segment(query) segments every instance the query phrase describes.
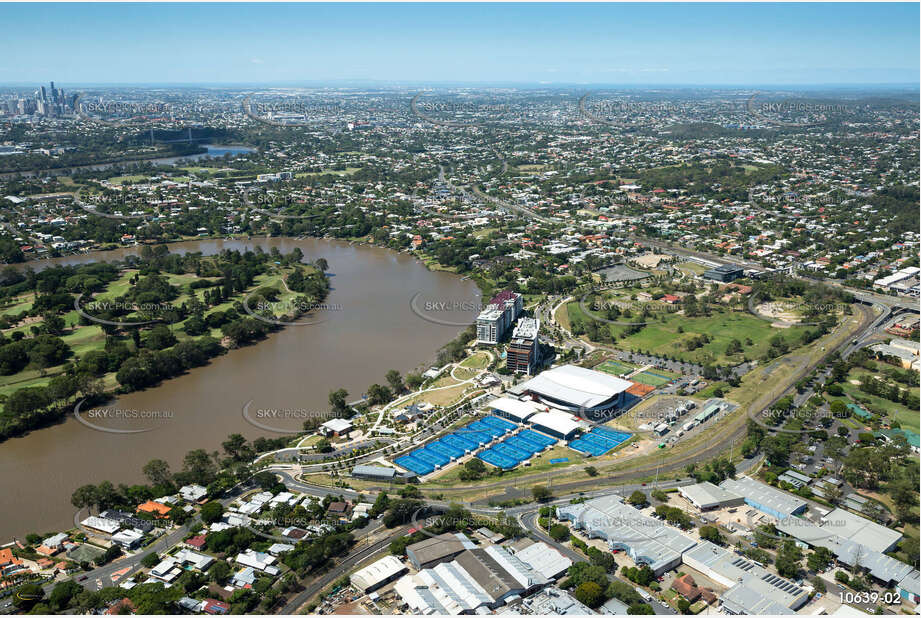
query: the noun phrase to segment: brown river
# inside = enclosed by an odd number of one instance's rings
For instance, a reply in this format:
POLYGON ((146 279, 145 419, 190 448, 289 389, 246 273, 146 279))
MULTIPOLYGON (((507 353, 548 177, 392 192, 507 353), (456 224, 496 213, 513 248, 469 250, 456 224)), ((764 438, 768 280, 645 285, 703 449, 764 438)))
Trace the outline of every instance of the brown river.
MULTIPOLYGON (((174 471, 180 470, 183 454, 192 449, 218 450, 228 434, 237 432, 249 437, 286 435, 259 428, 244 417, 244 405, 249 418, 274 429, 289 430, 300 427, 305 417, 328 413, 328 392, 341 387, 349 391, 349 401, 358 400, 372 382, 385 384, 385 373, 392 368, 404 373, 433 364, 436 351, 474 319, 480 295, 474 283, 451 274, 430 271, 414 257, 386 250, 325 239, 275 239, 193 241, 169 245, 171 252, 200 251, 208 255, 222 250, 277 246, 283 254, 299 246, 308 261, 321 257, 328 260, 332 289, 318 324, 290 326, 251 346, 231 351, 204 366, 146 391, 120 396, 96 410, 80 411, 89 424, 81 424, 70 414, 64 422, 0 443, 0 476, 6 507, 0 519, 0 541, 25 534, 70 528, 75 510, 70 503, 71 493, 80 485, 108 480, 116 484, 145 482, 141 467, 154 457, 167 460, 174 471), (431 312, 413 311, 411 304, 431 312), (122 431, 104 431, 87 425, 122 431)), ((138 249, 131 248, 29 263, 36 270, 52 265, 118 260, 138 249)))

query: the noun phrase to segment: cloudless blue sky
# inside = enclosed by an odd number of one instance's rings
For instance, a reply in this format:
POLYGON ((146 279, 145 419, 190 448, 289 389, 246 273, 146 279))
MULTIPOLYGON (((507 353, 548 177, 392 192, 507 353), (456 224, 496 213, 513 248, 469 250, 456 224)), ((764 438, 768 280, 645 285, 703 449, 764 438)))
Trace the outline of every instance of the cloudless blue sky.
POLYGON ((61 85, 97 83, 273 83, 348 80, 436 82, 657 84, 828 84, 919 83, 919 4, 907 4, 194 4, 0 4, 0 83, 42 83, 52 80, 61 85))

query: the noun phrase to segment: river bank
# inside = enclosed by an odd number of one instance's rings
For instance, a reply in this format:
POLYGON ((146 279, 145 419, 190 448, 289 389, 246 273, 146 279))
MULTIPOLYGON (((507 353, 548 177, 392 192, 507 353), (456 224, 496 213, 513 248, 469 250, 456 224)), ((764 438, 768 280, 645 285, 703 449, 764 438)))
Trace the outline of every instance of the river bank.
MULTIPOLYGON (((287 435, 300 429, 305 416, 329 414, 328 392, 343 387, 350 393, 349 401, 375 383, 385 383, 384 374, 391 368, 405 373, 419 369, 442 346, 456 336, 475 316, 474 310, 459 310, 449 326, 422 319, 411 310, 410 300, 421 291, 435 299, 474 299, 480 294, 474 283, 454 275, 432 270, 414 256, 339 240, 271 238, 267 239, 190 241, 170 245, 170 251, 201 251, 206 254, 228 249, 278 248, 284 254, 299 246, 307 261, 323 257, 329 262, 332 287, 328 301, 342 309, 325 313, 322 327, 294 326, 267 336, 265 340, 213 359, 208 366, 196 368, 157 387, 116 397, 105 409, 172 413, 165 418, 99 418, 93 422, 109 429, 144 430, 140 433, 119 434, 91 429, 72 418, 0 445, 0 481, 7 494, 17 496, 17 509, 6 512, 0 527, 0 536, 20 535, 30 532, 69 526, 73 512, 68 499, 77 486, 107 479, 117 484, 141 481, 141 467, 151 459, 162 458, 178 469, 186 451, 197 448, 216 449, 229 433, 241 433, 249 437, 287 435), (256 427, 245 420, 242 408, 250 401, 250 415, 270 416, 272 411, 296 411, 272 418, 273 433, 256 427)), ((141 250, 138 246, 101 254, 72 256, 41 261, 45 265, 117 260, 141 250)))

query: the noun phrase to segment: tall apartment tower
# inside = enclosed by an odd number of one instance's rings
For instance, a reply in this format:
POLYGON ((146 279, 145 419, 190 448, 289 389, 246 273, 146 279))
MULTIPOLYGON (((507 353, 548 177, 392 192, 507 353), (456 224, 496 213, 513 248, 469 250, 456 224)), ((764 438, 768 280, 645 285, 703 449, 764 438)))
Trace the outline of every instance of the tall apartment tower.
POLYGON ((507 353, 507 365, 508 369, 517 373, 523 373, 527 375, 533 375, 539 361, 539 320, 532 318, 523 317, 519 319, 511 337, 507 353))
POLYGON ((477 318, 477 343, 488 344, 494 344, 498 343, 523 310, 523 302, 521 294, 506 289, 495 296, 477 318))

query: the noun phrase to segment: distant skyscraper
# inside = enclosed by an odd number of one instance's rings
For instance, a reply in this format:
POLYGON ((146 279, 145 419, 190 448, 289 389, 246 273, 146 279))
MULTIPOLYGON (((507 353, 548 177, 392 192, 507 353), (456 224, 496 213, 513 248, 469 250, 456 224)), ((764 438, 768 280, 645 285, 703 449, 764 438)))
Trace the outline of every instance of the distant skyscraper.
POLYGON ((40 99, 43 101, 47 101, 47 94, 45 86, 41 86, 40 91, 40 99))

